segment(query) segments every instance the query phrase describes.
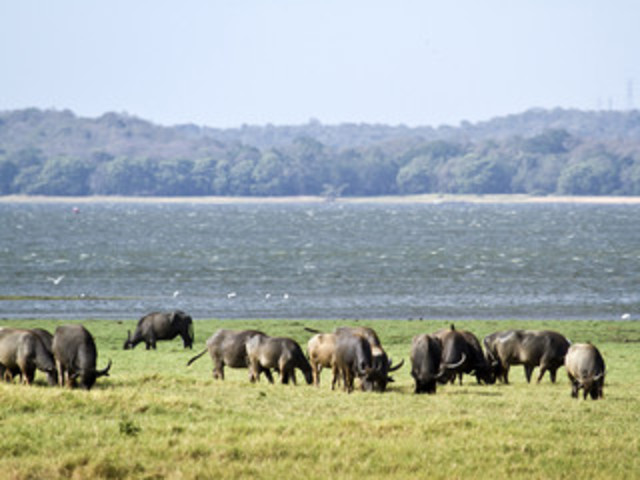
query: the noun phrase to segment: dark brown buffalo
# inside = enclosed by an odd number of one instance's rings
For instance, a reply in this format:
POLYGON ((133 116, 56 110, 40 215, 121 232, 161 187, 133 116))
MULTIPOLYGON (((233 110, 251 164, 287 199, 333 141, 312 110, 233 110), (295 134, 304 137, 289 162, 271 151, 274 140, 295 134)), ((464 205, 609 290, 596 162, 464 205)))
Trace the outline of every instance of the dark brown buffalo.
POLYGON ((415 393, 425 393, 432 394, 436 393, 437 380, 440 367, 442 352, 442 346, 441 342, 437 337, 426 334, 421 334, 413 337, 410 356, 412 365, 411 374, 415 382, 415 393))
POLYGON ((61 387, 66 383, 71 388, 75 387, 78 378, 82 387, 88 390, 92 388, 97 378, 104 376, 108 376, 111 365, 111 360, 109 360, 107 367, 101 370, 96 370, 97 358, 97 351, 94 339, 90 332, 81 325, 66 325, 57 327, 53 337, 52 348, 58 371, 58 377, 61 387))
MULTIPOLYGON (((208 351, 213 363, 213 378, 224 380, 224 367, 227 366, 231 368, 249 368, 249 360, 246 349, 246 345, 249 340, 255 336, 267 337, 263 332, 255 330, 243 330, 239 331, 220 329, 213 334, 206 342, 206 348, 201 352, 189 360, 187 364, 189 366, 208 351)), ((265 375, 272 381, 271 375, 270 371, 264 371, 265 375)))
POLYGON ((46 372, 49 384, 55 385, 57 380, 55 362, 52 354, 38 334, 31 330, 24 329, 4 328, 0 332, 0 377, 8 381, 13 380, 14 375, 19 375, 23 383, 30 385, 33 381, 36 369, 46 372))
MULTIPOLYGON (((299 344, 292 338, 259 336, 254 336, 246 343, 246 348, 249 359, 251 380, 258 381, 261 372, 273 369, 279 372, 282 384, 287 384, 290 379, 296 384, 295 368, 303 372, 305 379, 308 384, 312 384, 312 369, 299 344)), ((273 379, 269 376, 269 381, 273 384, 273 379)))
POLYGON ((332 390, 339 375, 342 378, 344 390, 351 394, 354 387, 354 379, 358 376, 363 386, 365 382, 373 382, 369 377, 374 373, 373 359, 370 343, 362 336, 347 334, 343 334, 336 337, 336 345, 334 357, 334 361, 332 367, 333 373, 332 390))
POLYGON ((578 398, 579 389, 583 388, 583 398, 586 399, 589 394, 593 400, 603 397, 603 389, 605 377, 605 363, 598 349, 590 343, 572 344, 566 354, 564 364, 572 386, 572 397, 578 398))
POLYGON ((42 328, 34 328, 30 330, 37 335, 49 351, 52 352, 52 348, 53 336, 50 332, 42 328))
POLYGON ((443 329, 432 334, 442 342, 442 354, 438 381, 442 383, 453 382, 458 375, 460 385, 462 383, 462 378, 463 374, 474 374, 478 383, 483 383, 491 384, 495 382, 495 377, 477 338, 472 332, 464 330, 457 330, 453 324, 449 329, 443 329))
POLYGON ((133 335, 129 331, 123 347, 125 350, 134 348, 138 343, 145 342, 147 351, 151 348, 156 349, 156 342, 159 340, 170 340, 179 335, 183 341, 184 348, 192 348, 194 339, 193 324, 191 316, 179 310, 171 312, 154 312, 144 316, 139 320, 133 335))
POLYGON ((503 381, 507 384, 510 365, 524 365, 526 380, 530 382, 534 368, 540 366, 540 371, 536 382, 540 382, 545 372, 549 370, 550 381, 555 382, 557 369, 563 365, 566 354, 570 344, 568 340, 558 332, 546 330, 506 330, 488 336, 485 340, 485 344, 503 381))
POLYGON ((514 330, 507 330, 495 332, 484 337, 483 341, 486 359, 492 370, 497 380, 499 380, 504 383, 508 383, 508 371, 503 368, 496 349, 498 339, 502 336, 510 334, 514 330))

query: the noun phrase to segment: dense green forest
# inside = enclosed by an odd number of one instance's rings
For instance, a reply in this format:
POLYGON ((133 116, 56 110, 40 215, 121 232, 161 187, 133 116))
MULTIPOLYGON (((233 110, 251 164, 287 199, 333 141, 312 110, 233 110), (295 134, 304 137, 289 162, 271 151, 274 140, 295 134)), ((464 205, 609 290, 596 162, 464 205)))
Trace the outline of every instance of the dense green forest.
POLYGON ((300 126, 244 126, 233 129, 217 129, 192 125, 160 126, 126 114, 109 113, 97 118, 81 118, 69 111, 30 109, 0 112, 0 194, 81 195, 245 195, 266 196, 299 195, 359 196, 424 193, 510 193, 588 195, 640 195, 640 111, 533 110, 474 124, 463 121, 459 126, 417 127, 358 124, 325 125, 315 120, 300 126))

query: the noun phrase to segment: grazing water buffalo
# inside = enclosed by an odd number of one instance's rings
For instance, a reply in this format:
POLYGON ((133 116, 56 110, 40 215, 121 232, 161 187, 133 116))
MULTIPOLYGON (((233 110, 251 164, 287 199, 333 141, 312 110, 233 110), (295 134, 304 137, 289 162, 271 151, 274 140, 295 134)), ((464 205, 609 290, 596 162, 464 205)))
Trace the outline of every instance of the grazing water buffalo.
MULTIPOLYGON (((252 381, 258 381, 261 372, 276 369, 280 374, 282 384, 287 384, 290 378, 296 385, 295 368, 299 369, 303 372, 307 384, 312 384, 312 369, 299 344, 292 338, 259 336, 254 336, 247 342, 246 347, 247 354, 249 358, 250 370, 250 377, 252 381)), ((270 382, 273 383, 271 376, 268 376, 270 382)))
POLYGON ((490 335, 485 338, 484 342, 497 370, 504 382, 508 383, 509 370, 511 365, 524 365, 526 379, 529 384, 535 366, 541 367, 537 382, 540 382, 544 374, 548 369, 551 381, 555 382, 557 369, 563 365, 565 356, 570 344, 564 336, 554 331, 520 330, 507 330, 490 335))
POLYGON ((156 340, 170 340, 180 335, 183 341, 184 348, 192 348, 194 337, 193 325, 192 318, 184 312, 177 310, 172 312, 153 312, 139 319, 132 338, 130 330, 124 344, 124 349, 133 349, 139 342, 145 342, 147 351, 151 348, 156 349, 156 340))
POLYGON ((577 398, 579 389, 583 388, 583 398, 586 399, 589 394, 593 400, 603 397, 603 390, 605 375, 605 363, 600 353, 596 347, 590 343, 572 344, 567 352, 564 364, 572 386, 572 397, 577 398))
POLYGON ((47 373, 48 384, 55 385, 57 379, 56 374, 56 368, 53 356, 45 344, 36 333, 30 330, 23 329, 3 328, 0 332, 0 374, 6 381, 11 381, 15 375, 20 375, 23 383, 30 385, 33 381, 36 368, 47 373))
POLYGON ((101 370, 96 370, 97 351, 94 339, 90 332, 81 325, 65 325, 57 327, 53 337, 52 348, 57 366, 60 386, 64 386, 66 376, 66 382, 69 387, 74 388, 79 377, 82 388, 90 390, 99 376, 108 376, 111 365, 111 360, 109 360, 107 367, 101 370))
POLYGON ((30 330, 37 335, 49 351, 52 352, 52 347, 53 335, 48 331, 44 329, 40 328, 34 328, 30 330))
MULTIPOLYGON (((369 343, 372 354, 373 364, 373 370, 365 377, 360 377, 362 389, 366 391, 372 391, 385 392, 388 382, 393 382, 393 378, 388 374, 399 369, 404 364, 404 360, 394 366, 384 350, 376 333, 372 328, 366 327, 338 327, 334 332, 335 338, 342 336, 358 336, 363 338, 369 343)), ((331 340, 329 337, 324 354, 326 359, 329 354, 331 340)), ((305 328, 308 331, 319 333, 316 330, 305 328)))
POLYGON ((309 360, 312 370, 314 385, 319 386, 320 382, 320 373, 323 367, 331 368, 334 362, 336 341, 336 333, 318 333, 311 338, 307 344, 307 351, 309 356, 309 360))
POLYGON ((488 362, 482 350, 480 343, 473 333, 465 330, 456 330, 454 324, 448 329, 443 329, 432 334, 442 342, 442 354, 440 368, 438 375, 438 382, 445 383, 455 380, 456 374, 459 378, 459 383, 462 384, 462 377, 464 373, 469 374, 473 373, 476 377, 478 383, 485 382, 483 383, 491 384, 495 382, 495 377, 488 362))
POLYGON ((350 394, 353 390, 355 377, 359 377, 362 385, 368 381, 372 381, 368 378, 374 373, 373 360, 370 343, 363 337, 356 335, 343 334, 337 335, 333 366, 332 367, 333 373, 332 390, 339 375, 342 379, 344 388, 350 394))
POLYGON ((436 337, 426 334, 423 334, 413 337, 410 357, 412 366, 411 374, 415 382, 415 393, 425 393, 432 394, 436 393, 437 379, 440 367, 442 352, 442 345, 440 340, 436 337))
POLYGON ((508 383, 508 371, 503 368, 496 348, 498 340, 501 336, 509 335, 514 330, 503 331, 495 332, 484 337, 483 341, 485 352, 485 356, 496 378, 497 379, 504 383, 508 383))
MULTIPOLYGON (((206 348, 188 361, 187 366, 191 365, 193 362, 202 356, 208 351, 213 362, 213 379, 224 379, 224 369, 225 365, 231 368, 245 368, 249 367, 249 361, 246 349, 246 345, 249 340, 255 336, 267 337, 263 332, 255 330, 247 330, 237 331, 221 329, 213 334, 206 342, 206 348)), ((272 381, 272 379, 270 371, 265 371, 265 375, 272 381)))

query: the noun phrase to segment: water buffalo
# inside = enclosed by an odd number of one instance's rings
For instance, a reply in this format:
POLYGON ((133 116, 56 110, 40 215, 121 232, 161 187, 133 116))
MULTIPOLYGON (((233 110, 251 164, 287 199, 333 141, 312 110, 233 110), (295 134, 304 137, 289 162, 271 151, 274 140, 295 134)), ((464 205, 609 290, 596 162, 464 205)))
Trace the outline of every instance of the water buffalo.
POLYGON ((170 340, 180 335, 183 341, 184 348, 192 348, 194 337, 193 325, 192 318, 184 312, 177 310, 172 312, 154 312, 146 315, 139 320, 133 335, 128 331, 127 338, 124 343, 124 349, 133 349, 139 342, 145 342, 147 351, 151 348, 156 349, 156 340, 170 340))
POLYGON ((436 392, 437 379, 440 367, 442 352, 442 346, 441 342, 437 337, 426 334, 420 334, 413 337, 410 356, 412 365, 411 374, 415 382, 415 393, 427 393, 432 394, 436 392))
POLYGON ((537 366, 541 367, 537 382, 540 382, 544 374, 548 369, 551 381, 555 382, 557 369, 563 365, 565 356, 570 344, 564 336, 554 331, 544 330, 508 330, 489 335, 484 341, 496 368, 504 382, 508 383, 509 370, 511 365, 524 365, 526 380, 530 383, 533 370, 537 366))
POLYGON ((78 377, 82 387, 87 390, 91 389, 98 377, 108 376, 111 365, 111 360, 109 360, 107 367, 101 370, 96 370, 97 356, 97 351, 94 339, 90 332, 83 325, 64 325, 56 328, 53 338, 52 347, 57 367, 60 386, 65 386, 65 376, 68 387, 75 388, 78 377))
MULTIPOLYGON (((249 358, 251 381, 258 381, 261 372, 276 369, 280 374, 282 384, 287 384, 290 378, 296 385, 295 368, 300 369, 303 373, 308 384, 312 384, 312 369, 299 344, 291 338, 279 337, 255 336, 246 343, 246 350, 249 358)), ((273 383, 272 377, 268 377, 271 383, 273 383)))
POLYGON ((49 351, 52 352, 52 347, 53 335, 48 331, 42 328, 34 328, 30 330, 37 335, 49 351))
MULTIPOLYGON (((372 328, 366 327, 337 327, 334 332, 336 338, 343 335, 352 336, 359 336, 369 342, 372 353, 373 363, 373 369, 369 375, 361 378, 362 389, 366 391, 372 391, 385 392, 388 382, 393 382, 393 378, 388 374, 399 369, 404 364, 404 360, 394 366, 384 350, 376 333, 372 328)), ((325 357, 329 355, 330 345, 328 344, 324 353, 325 357)), ((306 328, 307 331, 319 333, 315 330, 306 328)))
POLYGON ((462 378, 463 374, 474 374, 478 383, 485 382, 483 383, 491 384, 495 382, 495 377, 481 347, 480 343, 477 338, 472 332, 464 330, 456 330, 454 325, 451 325, 449 329, 443 329, 432 334, 442 342, 442 354, 440 368, 438 375, 438 382, 445 383, 455 380, 456 374, 459 378, 459 383, 462 384, 462 378))
POLYGON ((564 364, 572 386, 572 397, 577 398, 579 389, 583 388, 583 398, 586 399, 589 394, 593 400, 603 397, 603 390, 605 375, 605 363, 598 349, 590 343, 572 344, 566 353, 564 364))
POLYGON ((332 389, 334 389, 337 378, 341 375, 343 383, 344 389, 349 393, 353 392, 355 376, 359 378, 363 386, 365 381, 372 381, 368 379, 374 371, 373 360, 370 343, 363 336, 344 334, 337 335, 334 361, 332 366, 333 374, 332 389))
POLYGON ((35 374, 35 370, 38 369, 46 373, 49 384, 55 385, 57 379, 56 374, 56 368, 53 356, 45 344, 35 332, 25 329, 3 328, 0 332, 0 374, 6 381, 11 381, 15 375, 20 375, 23 383, 32 384, 35 374))
POLYGON ((311 338, 307 344, 307 350, 312 371, 314 385, 319 386, 320 380, 320 373, 323 367, 331 368, 334 362, 336 338, 336 333, 318 333, 311 338))
POLYGON ((484 337, 483 341, 486 359, 492 370, 497 380, 499 380, 504 383, 508 383, 508 371, 503 368, 498 355, 496 347, 498 339, 502 336, 508 335, 514 330, 507 330, 505 331, 501 331, 495 332, 484 337))
MULTIPOLYGON (((249 367, 249 361, 246 349, 246 345, 249 340, 255 336, 267 337, 263 332, 255 330, 247 330, 237 331, 221 329, 213 334, 206 342, 206 348, 188 361, 187 366, 191 365, 193 362, 202 356, 208 351, 213 362, 213 379, 224 379, 224 369, 225 365, 231 368, 245 368, 249 367)), ((268 370, 264 372, 270 381, 272 381, 271 373, 268 370)))

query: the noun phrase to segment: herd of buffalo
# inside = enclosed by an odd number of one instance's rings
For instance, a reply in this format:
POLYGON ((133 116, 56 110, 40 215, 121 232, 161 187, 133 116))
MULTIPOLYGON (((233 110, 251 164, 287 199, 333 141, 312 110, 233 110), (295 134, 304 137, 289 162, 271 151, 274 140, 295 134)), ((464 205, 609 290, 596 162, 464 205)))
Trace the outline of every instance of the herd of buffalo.
MULTIPOLYGON (((498 380, 508 384, 510 365, 523 365, 528 383, 536 366, 540 369, 537 381, 548 371, 551 381, 555 382, 558 368, 565 366, 572 388, 571 395, 577 398, 581 388, 584 398, 602 398, 605 373, 604 361, 598 349, 590 343, 572 344, 560 333, 547 330, 508 330, 492 333, 483 339, 484 348, 472 332, 451 327, 413 337, 410 354, 411 374, 415 383, 415 393, 435 393, 437 385, 462 379, 463 374, 473 374, 479 383, 493 384, 498 380)), ((258 330, 218 330, 206 341, 206 348, 188 361, 188 366, 208 352, 213 362, 213 378, 224 379, 224 367, 248 368, 250 382, 258 381, 262 373, 273 384, 272 370, 278 372, 282 383, 296 382, 295 369, 300 370, 308 384, 319 385, 321 369, 330 368, 332 372, 332 390, 339 381, 347 392, 353 391, 356 377, 362 390, 383 392, 393 380, 390 374, 403 366, 403 360, 394 365, 383 348, 376 332, 369 327, 340 327, 329 333, 306 329, 314 334, 307 343, 307 356, 295 340, 283 337, 271 337, 258 330)), ((0 328, 0 376, 10 383, 17 374, 24 383, 31 384, 36 368, 46 373, 49 384, 74 387, 78 381, 83 388, 90 389, 98 377, 108 375, 112 361, 101 371, 96 368, 97 350, 92 335, 82 325, 65 325, 57 328, 53 335, 42 329, 0 328)), ((181 311, 151 313, 140 319, 133 334, 128 332, 123 348, 131 349, 143 341, 147 349, 156 348, 156 341, 181 337, 185 348, 193 348, 194 337, 192 317, 181 311)))

